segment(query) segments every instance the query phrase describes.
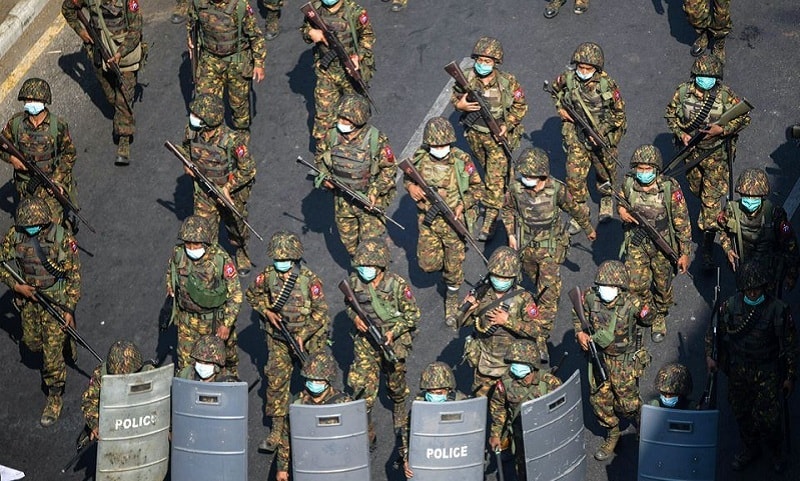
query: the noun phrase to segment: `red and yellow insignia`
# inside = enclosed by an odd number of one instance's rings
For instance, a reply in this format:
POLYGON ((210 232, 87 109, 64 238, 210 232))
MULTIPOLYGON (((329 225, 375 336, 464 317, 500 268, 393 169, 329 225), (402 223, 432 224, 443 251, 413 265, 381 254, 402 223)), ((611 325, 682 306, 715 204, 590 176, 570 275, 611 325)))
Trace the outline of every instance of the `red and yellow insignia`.
POLYGON ((393 163, 395 161, 395 157, 393 152, 390 146, 386 146, 384 149, 385 156, 386 156, 388 161, 393 163))
POLYGON ((244 157, 247 152, 247 150, 244 144, 240 145, 236 148, 236 154, 238 158, 240 158, 244 157))
POLYGON ((621 97, 621 95, 619 89, 615 89, 613 93, 613 97, 616 102, 620 101, 621 97))
POLYGON ((411 287, 406 286, 404 290, 404 295, 407 299, 411 300, 413 298, 413 294, 410 288, 411 287))
POLYGON ((82 5, 81 0, 72 0, 73 5, 81 7, 80 6, 82 5))
POLYGON ((674 191, 672 195, 673 201, 679 204, 684 200, 684 197, 681 190, 679 189, 675 191, 674 191))
POLYGON ((257 276, 255 282, 256 285, 259 286, 263 285, 264 280, 265 278, 263 273, 257 276))
POLYGON ((470 175, 472 175, 475 171, 476 170, 474 164, 471 162, 467 162, 465 165, 465 171, 470 175))
POLYGON ((224 276, 226 279, 230 279, 236 276, 236 269, 232 262, 228 262, 230 263, 225 264, 223 268, 223 272, 224 276))
POLYGON ((251 6, 248 4, 246 8, 247 13, 252 16, 254 13, 254 12, 251 6))
POLYGON ((539 312, 538 307, 535 303, 536 302, 530 302, 526 307, 526 312, 530 318, 535 318, 538 316, 539 312))
POLYGON ((366 10, 362 10, 362 11, 358 18, 359 22, 363 25, 365 25, 369 22, 369 18, 366 10))
POLYGON ((78 249, 78 246, 76 241, 75 240, 71 240, 69 243, 69 247, 72 252, 73 253, 77 253, 78 249))
POLYGON ((513 96, 515 100, 519 100, 524 98, 525 96, 523 89, 520 87, 513 92, 513 96))
POLYGON ((137 0, 129 0, 128 3, 128 7, 129 11, 134 13, 138 12, 139 8, 139 4, 137 0))
POLYGON ((500 393, 502 394, 505 393, 505 388, 501 378, 500 380, 497 381, 496 386, 496 390, 500 393))
POLYGON ((718 215, 716 220, 719 225, 724 226, 727 224, 727 217, 724 211, 721 211, 718 215))
POLYGON ((645 304, 641 310, 639 314, 639 316, 641 319, 645 319, 648 315, 650 313, 649 306, 645 304))
POLYGON ((319 282, 315 282, 310 286, 310 290, 312 297, 313 298, 317 298, 321 296, 322 292, 322 287, 320 283, 319 282))

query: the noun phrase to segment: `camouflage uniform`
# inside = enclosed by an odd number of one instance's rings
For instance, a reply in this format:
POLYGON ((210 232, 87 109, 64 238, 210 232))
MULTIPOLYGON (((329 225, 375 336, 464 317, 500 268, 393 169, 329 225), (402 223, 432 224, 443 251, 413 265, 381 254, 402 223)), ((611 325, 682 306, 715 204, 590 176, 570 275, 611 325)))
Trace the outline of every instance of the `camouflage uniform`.
MULTIPOLYGON (((26 286, 32 287, 52 300, 53 306, 66 317, 73 316, 81 294, 80 262, 78 255, 78 246, 72 235, 61 226, 51 222, 52 216, 44 200, 32 197, 21 200, 16 213, 16 225, 11 228, 5 237, 0 252, 0 260, 16 263, 15 269, 23 277, 26 286), (32 235, 27 233, 25 228, 42 227, 39 232, 32 235)), ((16 293, 13 301, 20 314, 23 334, 22 341, 31 352, 43 352, 42 379, 48 391, 47 403, 41 419, 42 426, 52 425, 60 415, 66 376, 65 354, 70 355, 73 363, 77 354, 75 342, 68 338, 60 323, 49 314, 40 303, 16 293)), ((0 280, 14 290, 17 283, 5 269, 0 269, 0 280)))
POLYGON ((708 46, 709 39, 714 39, 712 53, 725 61, 725 38, 730 32, 732 28, 732 22, 730 14, 730 0, 684 0, 683 8, 689 22, 698 35, 692 46, 691 51, 692 56, 700 56, 708 46))
POLYGON ((651 400, 648 404, 654 406, 673 409, 692 409, 691 396, 693 388, 692 376, 687 367, 682 364, 673 362, 665 365, 660 368, 656 375, 655 384, 656 391, 659 393, 659 397, 651 400))
MULTIPOLYGON (((469 88, 477 92, 481 92, 498 124, 507 128, 506 137, 512 151, 518 147, 524 128, 521 122, 528 111, 528 107, 524 91, 514 75, 496 68, 503 63, 503 50, 499 40, 489 37, 481 37, 473 47, 472 58, 485 57, 493 59, 496 65, 491 72, 483 76, 479 76, 474 68, 465 73, 469 88)), ((494 233, 496 219, 502 206, 510 162, 500 145, 494 138, 479 112, 462 112, 461 121, 465 128, 465 136, 474 155, 484 170, 484 179, 485 190, 482 199, 486 212, 479 240, 488 240, 494 233)), ((455 106, 465 94, 457 84, 453 88, 451 103, 455 106)))
POLYGON ((273 40, 279 35, 280 31, 279 20, 281 16, 284 4, 284 0, 259 0, 259 4, 266 10, 265 27, 265 36, 266 40, 273 40))
POLYGON ((174 375, 178 378, 206 382, 234 382, 239 381, 238 377, 230 372, 225 367, 225 362, 226 350, 224 341, 213 334, 208 334, 202 336, 197 340, 192 348, 191 355, 192 362, 184 367, 174 375), (212 364, 214 367, 213 373, 209 376, 204 378, 198 373, 196 366, 197 362, 205 364, 212 364))

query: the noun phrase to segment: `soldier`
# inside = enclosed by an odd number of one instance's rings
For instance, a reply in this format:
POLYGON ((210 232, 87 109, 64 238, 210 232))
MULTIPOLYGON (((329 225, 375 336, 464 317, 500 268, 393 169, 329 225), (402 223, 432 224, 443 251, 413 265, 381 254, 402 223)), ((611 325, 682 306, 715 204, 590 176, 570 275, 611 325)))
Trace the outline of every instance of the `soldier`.
POLYGON ((279 324, 284 323, 286 328, 296 340, 298 346, 306 353, 312 354, 325 348, 331 326, 330 319, 321 281, 312 271, 302 264, 303 246, 297 235, 282 230, 272 236, 266 253, 273 259, 273 263, 257 276, 254 284, 247 289, 246 300, 263 317, 262 326, 266 333, 266 342, 269 359, 264 368, 267 379, 265 414, 272 419, 272 429, 269 436, 259 444, 259 450, 271 452, 276 449, 282 430, 282 423, 288 414, 291 375, 293 371, 293 359, 298 357, 282 334, 279 324))
MULTIPOLYGON (((399 12, 406 8, 407 6, 408 0, 391 0, 392 4, 390 10, 392 12, 399 12)), ((389 0, 383 0, 381 1, 386 2, 391 1, 389 0)))
POLYGON ((520 263, 517 253, 509 247, 501 246, 489 258, 488 269, 490 286, 479 299, 470 293, 464 300, 471 305, 461 324, 472 323, 475 329, 465 343, 465 358, 474 370, 472 393, 476 396, 488 396, 491 389, 507 371, 509 366, 505 359, 508 346, 517 339, 528 339, 534 341, 546 335, 546 321, 542 320, 537 304, 531 294, 516 283, 520 273, 520 263))
POLYGON ((135 122, 133 110, 134 96, 138 72, 147 57, 147 46, 142 39, 142 15, 139 10, 140 4, 138 0, 64 0, 61 11, 68 24, 84 42, 83 47, 94 67, 97 78, 108 102, 114 107, 113 133, 118 145, 115 165, 128 165, 130 161, 130 147, 135 131, 135 122), (89 33, 78 18, 78 10, 88 8, 92 26, 113 55, 108 61, 104 61, 100 53, 101 45, 95 45, 89 33), (122 76, 117 76, 112 67, 116 63, 122 76))
POLYGON ((721 83, 723 75, 723 64, 715 55, 705 54, 695 60, 691 72, 693 80, 680 84, 666 108, 665 119, 679 146, 685 146, 696 130, 707 134, 686 159, 687 163, 697 159, 702 159, 698 164, 687 171, 686 175, 691 192, 701 200, 701 209, 697 224, 703 232, 702 249, 703 265, 706 270, 713 268, 713 245, 718 226, 715 218, 721 210, 721 199, 728 193, 729 153, 733 151, 738 132, 751 123, 749 114, 740 115, 723 126, 714 124, 722 114, 737 105, 741 100, 728 86, 721 83), (733 143, 727 150, 728 143, 733 143))
POLYGON ((273 40, 280 34, 280 27, 279 22, 284 4, 284 0, 260 0, 260 5, 266 10, 265 27, 265 38, 269 41, 273 40))
MULTIPOLYGON (((558 14, 560 7, 566 3, 566 0, 550 0, 544 11, 544 17, 548 19, 552 19, 558 14)), ((578 15, 582 14, 587 11, 589 2, 588 0, 575 0, 575 6, 573 12, 578 15)))
MULTIPOLYGON (((496 67, 502 64, 504 55, 502 46, 498 39, 490 37, 481 37, 475 45, 471 56, 475 61, 474 68, 464 74, 471 89, 482 94, 489 106, 492 115, 500 126, 501 136, 507 139, 512 151, 518 146, 525 129, 521 123, 528 110, 524 91, 513 74, 503 71, 496 67)), ((494 235, 497 217, 502 206, 510 160, 506 156, 501 146, 493 136, 479 112, 480 107, 478 102, 469 101, 465 92, 455 83, 450 101, 458 112, 462 112, 461 121, 465 128, 465 136, 475 157, 481 165, 484 171, 485 192, 482 199, 485 209, 484 221, 478 237, 478 241, 487 241, 494 235)))
MULTIPOLYGON (((314 184, 333 190, 333 184, 323 179, 327 176, 333 176, 370 201, 371 205, 386 208, 395 196, 395 158, 386 136, 376 128, 368 123, 370 110, 367 100, 357 94, 349 94, 342 97, 337 108, 338 122, 336 127, 329 130, 315 162, 321 173, 314 184)), ((381 217, 368 211, 360 204, 337 190, 335 194, 335 220, 341 240, 350 256, 354 255, 356 248, 364 239, 384 236, 385 224, 381 217)))
POLYGON ((609 458, 614 451, 620 436, 618 412, 638 426, 640 416, 641 402, 639 395, 638 380, 648 365, 649 355, 641 346, 641 334, 637 328, 637 323, 649 320, 650 310, 633 294, 626 291, 631 282, 625 265, 619 261, 612 260, 601 263, 595 278, 595 287, 584 294, 582 306, 585 318, 592 326, 594 334, 590 336, 583 328, 577 314, 573 312, 574 329, 578 343, 584 351, 588 351, 591 339, 602 353, 609 380, 598 386, 591 368, 589 369, 590 403, 600 425, 608 430, 607 436, 594 455, 595 459, 603 461, 609 458))
POLYGON ((370 446, 375 446, 376 436, 372 419, 372 410, 377 398, 381 372, 385 374, 389 397, 393 402, 393 423, 395 434, 399 436, 407 421, 406 401, 409 391, 406 381, 406 360, 410 355, 412 344, 412 334, 416 329, 416 324, 421 314, 407 281, 397 274, 387 270, 390 259, 390 252, 382 239, 365 239, 357 248, 353 261, 356 272, 350 276, 349 283, 357 301, 367 314, 378 326, 385 344, 392 347, 396 357, 396 362, 388 361, 380 348, 372 343, 367 333, 368 327, 352 308, 348 307, 347 314, 353 321, 355 329, 353 336, 354 358, 348 374, 347 382, 353 393, 360 393, 356 397, 366 399, 369 427, 370 446))
POLYGON ((171 321, 177 325, 177 348, 178 362, 176 371, 192 364, 190 353, 196 341, 203 335, 214 333, 226 343, 225 368, 232 376, 238 376, 237 336, 234 324, 242 302, 242 293, 236 270, 229 256, 216 244, 211 226, 203 217, 192 215, 184 221, 179 234, 180 244, 176 245, 169 261, 166 277, 167 295, 173 298, 173 311, 171 321))
POLYGON ((719 341, 719 362, 710 358, 714 340, 711 328, 707 332, 705 346, 706 360, 709 371, 715 372, 719 367, 728 377, 728 400, 738 425, 743 449, 735 456, 731 466, 735 471, 741 471, 759 456, 763 446, 771 457, 774 471, 784 471, 786 460, 783 455, 782 446, 781 425, 789 414, 785 405, 792 390, 797 374, 797 346, 795 325, 788 306, 768 292, 769 277, 765 271, 766 266, 751 260, 740 267, 737 280, 738 292, 721 305, 717 337, 719 341))
MULTIPOLYGON (((314 67, 316 78, 314 92, 315 112, 312 136, 316 143, 317 155, 322 151, 329 131, 336 126, 336 116, 340 114, 337 108, 343 95, 356 93, 352 83, 338 57, 329 47, 322 31, 314 27, 306 18, 301 30, 304 41, 308 44, 314 44, 314 67)), ((344 46, 365 82, 371 79, 374 69, 373 47, 376 39, 371 22, 366 10, 352 0, 314 0, 312 4, 322 19, 335 33, 344 46)))
POLYGON ((680 409, 692 409, 690 396, 693 390, 693 383, 691 374, 686 366, 676 362, 672 362, 664 365, 657 373, 654 385, 659 396, 648 403, 651 405, 665 408, 680 409))
POLYGON ((547 356, 547 340, 555 322, 561 286, 560 266, 564 262, 569 246, 569 237, 561 221, 560 211, 566 212, 574 218, 584 230, 589 240, 594 241, 597 235, 591 223, 587 211, 579 208, 562 182, 550 177, 549 158, 545 151, 539 148, 528 148, 521 153, 516 163, 516 179, 510 186, 502 214, 503 224, 505 225, 510 247, 519 253, 523 271, 532 279, 541 295, 539 302, 539 318, 543 325, 543 335, 538 338, 538 351, 547 356))
MULTIPOLYGON (((604 54, 598 43, 586 42, 579 45, 573 54, 570 67, 553 81, 553 99, 562 122, 563 145, 567 155, 566 174, 566 184, 569 192, 582 209, 588 212, 587 202, 589 195, 587 188, 589 169, 593 164, 598 187, 606 181, 616 185, 618 145, 627 130, 625 104, 616 81, 604 70, 604 54), (570 104, 578 114, 583 116, 608 145, 610 149, 601 149, 575 122, 564 108, 564 104, 570 104)), ((601 198, 598 221, 605 222, 613 216, 613 197, 604 194, 601 198)), ((573 218, 570 224, 570 234, 574 235, 580 231, 579 223, 573 218)))
MULTIPOLYGON (((474 220, 474 208, 482 196, 481 180, 469 155, 451 144, 456 141, 454 128, 445 117, 434 117, 427 122, 423 134, 423 144, 415 153, 413 163, 425 181, 431 188, 436 189, 461 222, 471 231, 474 220)), ((440 271, 446 288, 445 309, 445 321, 448 326, 455 327, 457 320, 459 301, 459 289, 464 280, 463 263, 465 259, 465 242, 443 216, 438 214, 429 219, 431 204, 425 197, 423 190, 405 175, 403 185, 417 204, 419 233, 417 248, 417 258, 421 269, 428 273, 440 271)))
POLYGON ((491 422, 489 445, 494 452, 499 452, 510 448, 515 460, 517 479, 526 480, 525 454, 522 434, 521 405, 527 401, 541 397, 561 386, 561 380, 549 372, 540 370, 538 360, 540 353, 536 343, 521 339, 513 342, 509 347, 505 356, 505 361, 510 364, 509 371, 498 380, 491 395, 489 410, 491 422))
POLYGON ((78 255, 78 245, 70 233, 60 225, 52 221, 53 217, 45 200, 29 196, 21 201, 16 212, 16 223, 5 236, 0 253, 0 261, 16 261, 17 272, 25 279, 25 284, 18 284, 5 269, 0 269, 0 280, 15 292, 14 303, 20 314, 22 326, 22 340, 30 352, 43 352, 42 378, 48 392, 47 402, 40 420, 42 426, 49 427, 58 420, 62 407, 66 376, 65 353, 74 361, 77 353, 74 341, 67 343, 67 335, 60 323, 34 298, 37 291, 48 296, 70 326, 75 327, 74 313, 81 294, 80 262, 78 255))
POLYGON ((202 336, 197 340, 192 348, 191 355, 192 362, 176 373, 175 377, 189 380, 207 382, 215 382, 238 381, 238 377, 230 375, 225 369, 226 359, 225 361, 226 350, 224 341, 214 334, 208 334, 202 336))
MULTIPOLYGON (((196 164, 200 171, 219 187, 222 192, 246 219, 248 215, 247 206, 251 190, 255 182, 256 166, 249 152, 245 136, 224 126, 224 108, 220 99, 210 95, 200 94, 190 103, 190 115, 183 146, 189 157, 196 164)), ((249 274, 251 263, 246 248, 250 233, 244 222, 207 193, 201 185, 194 183, 194 214, 208 219, 213 229, 219 227, 220 217, 224 222, 230 243, 236 248, 235 255, 237 269, 242 276, 249 274)), ((189 169, 184 169, 187 174, 193 176, 189 169)))
POLYGON ((725 58, 725 39, 733 27, 730 14, 730 0, 684 0, 683 8, 689 22, 696 32, 698 36, 692 45, 690 52, 692 56, 697 57, 703 54, 708 45, 709 40, 713 39, 713 47, 711 53, 724 62, 725 58))
MULTIPOLYGON (((676 266, 679 273, 687 273, 691 248, 691 228, 688 211, 680 185, 675 179, 661 174, 662 156, 654 145, 642 145, 634 151, 630 164, 632 171, 627 174, 624 180, 621 194, 636 212, 658 231, 679 256, 676 266)), ((630 290, 647 304, 655 308, 655 315, 652 326, 651 338, 654 343, 661 343, 666 335, 666 318, 673 303, 672 283, 674 276, 672 261, 645 232, 626 208, 620 204, 617 209, 625 231, 625 238, 619 252, 625 256, 625 262, 631 281, 630 290)))
POLYGON ((750 168, 743 171, 737 180, 736 191, 741 196, 738 202, 728 202, 724 211, 719 214, 717 220, 722 232, 720 238, 722 247, 734 272, 738 263, 753 260, 768 267, 773 277, 770 281, 770 287, 780 299, 783 291, 790 291, 795 285, 798 275, 798 262, 800 262, 796 235, 783 207, 773 204, 769 198, 770 186, 766 172, 762 169, 750 168))

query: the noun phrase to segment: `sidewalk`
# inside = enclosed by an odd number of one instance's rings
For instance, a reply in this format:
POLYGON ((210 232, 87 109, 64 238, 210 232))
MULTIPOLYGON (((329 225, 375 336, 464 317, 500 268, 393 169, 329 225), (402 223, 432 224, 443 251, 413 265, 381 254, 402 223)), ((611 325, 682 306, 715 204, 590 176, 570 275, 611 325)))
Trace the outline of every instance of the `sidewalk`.
POLYGON ((47 4, 49 0, 10 0, 8 1, 0 2, 0 34, 0 60, 9 51, 11 50, 24 31, 33 21, 39 13, 47 4))

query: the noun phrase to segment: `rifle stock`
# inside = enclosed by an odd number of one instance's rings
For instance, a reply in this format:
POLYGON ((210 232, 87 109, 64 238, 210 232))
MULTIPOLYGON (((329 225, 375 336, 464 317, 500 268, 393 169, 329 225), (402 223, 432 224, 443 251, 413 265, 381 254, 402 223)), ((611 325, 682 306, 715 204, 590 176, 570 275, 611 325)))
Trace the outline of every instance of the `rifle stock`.
MULTIPOLYGON (((604 358, 601 352, 599 352, 593 339, 589 339, 589 352, 596 382, 598 387, 608 381, 608 376, 604 358)), ((574 311, 578 317, 584 330, 592 337, 594 334, 594 330, 585 317, 583 310, 582 299, 582 294, 579 287, 577 286, 570 290, 568 294, 573 306, 574 311)))
POLYGON ((394 363, 398 361, 393 348, 385 343, 385 339, 383 335, 373 319, 368 315, 355 297, 355 295, 346 278, 337 285, 345 297, 345 301, 353 310, 362 321, 366 324, 368 329, 367 333, 377 347, 381 350, 388 361, 394 363))

